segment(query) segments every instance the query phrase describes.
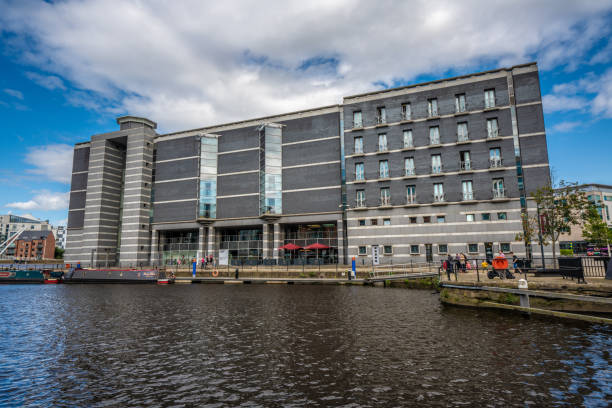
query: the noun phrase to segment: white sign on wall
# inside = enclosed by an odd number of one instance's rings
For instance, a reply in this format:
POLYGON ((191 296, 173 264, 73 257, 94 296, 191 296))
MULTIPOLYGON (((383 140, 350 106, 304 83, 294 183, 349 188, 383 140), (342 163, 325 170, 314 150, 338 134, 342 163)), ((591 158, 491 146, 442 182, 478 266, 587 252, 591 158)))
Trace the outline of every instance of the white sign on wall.
POLYGON ((372 255, 373 265, 379 265, 380 261, 380 253, 379 246, 377 245, 372 245, 372 255))
POLYGON ((219 252, 219 260, 218 264, 221 265, 228 265, 229 261, 229 250, 227 249, 220 249, 219 252))

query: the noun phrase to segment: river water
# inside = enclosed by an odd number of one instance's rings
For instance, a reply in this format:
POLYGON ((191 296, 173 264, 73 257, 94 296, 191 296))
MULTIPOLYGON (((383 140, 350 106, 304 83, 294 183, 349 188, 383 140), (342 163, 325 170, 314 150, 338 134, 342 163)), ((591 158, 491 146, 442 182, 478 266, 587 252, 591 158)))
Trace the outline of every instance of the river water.
POLYGON ((502 312, 441 306, 437 293, 416 290, 334 286, 240 285, 5 285, 0 287, 0 406, 345 406, 522 406, 565 405, 606 406, 612 397, 612 330, 602 326, 538 318, 529 319, 502 312))

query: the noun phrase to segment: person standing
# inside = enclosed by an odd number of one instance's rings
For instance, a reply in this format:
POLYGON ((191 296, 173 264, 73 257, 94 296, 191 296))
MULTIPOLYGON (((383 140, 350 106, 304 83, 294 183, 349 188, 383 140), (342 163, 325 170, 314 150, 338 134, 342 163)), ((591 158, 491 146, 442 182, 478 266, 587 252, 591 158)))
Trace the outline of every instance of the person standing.
POLYGON ((453 258, 451 254, 449 254, 446 261, 447 265, 447 270, 446 268, 448 280, 450 281, 451 279, 451 275, 453 272, 453 258))

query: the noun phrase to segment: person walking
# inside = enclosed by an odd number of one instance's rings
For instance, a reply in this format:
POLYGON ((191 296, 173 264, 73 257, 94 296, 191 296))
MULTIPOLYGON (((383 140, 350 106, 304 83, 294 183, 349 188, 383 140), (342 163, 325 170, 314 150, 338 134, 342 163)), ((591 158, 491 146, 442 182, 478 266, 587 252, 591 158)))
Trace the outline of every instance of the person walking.
POLYGON ((450 282, 451 279, 451 275, 453 272, 453 258, 451 254, 449 254, 446 261, 447 267, 446 272, 447 270, 447 277, 450 282))

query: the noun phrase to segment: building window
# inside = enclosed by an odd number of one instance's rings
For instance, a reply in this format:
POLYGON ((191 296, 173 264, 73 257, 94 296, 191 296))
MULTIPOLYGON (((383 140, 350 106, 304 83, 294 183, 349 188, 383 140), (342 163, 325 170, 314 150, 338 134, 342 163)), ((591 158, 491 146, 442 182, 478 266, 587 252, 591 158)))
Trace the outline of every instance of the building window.
POLYGON ((490 213, 482 213, 481 216, 482 221, 490 221, 491 217, 490 219, 490 213))
POLYGON ((503 178, 495 178, 497 179, 493 179, 493 198, 503 198, 505 197, 505 193, 504 184, 503 178))
POLYGON ((360 256, 364 256, 368 253, 367 252, 366 246, 359 246, 358 253, 360 256))
POLYGON ((419 245, 411 245, 410 250, 411 248, 411 254, 419 254, 419 245))
POLYGON ((391 245, 384 245, 383 248, 383 254, 386 255, 392 255, 393 252, 392 247, 391 245))
POLYGON ((433 117, 438 116, 438 104, 437 99, 433 98, 435 99, 429 99, 428 102, 428 115, 429 117, 433 117))
POLYGON ((423 223, 431 223, 431 216, 423 216, 423 223))
POLYGON ((507 220, 507 213, 505 212, 498 212, 497 215, 498 220, 507 220))
POLYGON ((404 148, 410 148, 414 147, 413 141, 413 137, 412 130, 404 130, 403 133, 403 144, 404 148))
POLYGON ((362 114, 362 112, 360 111, 357 111, 353 112, 353 128, 359 128, 363 127, 362 114))
POLYGON ((365 180, 364 163, 356 163, 355 166, 355 180, 365 180))
POLYGON ((457 138, 458 142, 462 142, 467 141, 469 140, 467 122, 462 122, 457 124, 457 138))
POLYGON ((430 145, 435 145, 440 144, 440 140, 439 127, 437 126, 432 126, 434 127, 430 127, 429 132, 430 145))
POLYGON ((466 110, 466 99, 465 94, 457 94, 455 98, 455 104, 456 112, 458 113, 467 111, 466 110))
POLYGON ((436 217, 437 219, 437 223, 445 223, 445 217, 444 215, 440 215, 436 217))
POLYGON ((436 154, 431 156, 431 170, 432 174, 437 174, 442 173, 442 169, 441 156, 440 154, 436 154))
POLYGON ((460 170, 463 171, 470 171, 471 169, 471 156, 470 151, 461 151, 460 154, 460 170))
POLYGON ((282 214, 282 129, 280 125, 270 124, 260 126, 260 214, 282 214))
POLYGON ((498 122, 497 118, 490 118, 492 119, 487 119, 487 137, 490 138, 495 138, 499 137, 499 133, 498 122))
POLYGON ((378 135, 378 151, 381 152, 385 152, 388 150, 387 141, 387 135, 384 133, 382 133, 378 135))
POLYGON ((356 206, 357 208, 361 208, 366 206, 366 203, 365 190, 357 190, 356 193, 356 206))
POLYGON ((386 160, 382 160, 380 161, 379 162, 379 178, 383 179, 384 178, 389 178, 389 170, 388 161, 386 160))
POLYGON ((485 90, 484 95, 485 104, 485 108, 491 108, 495 107, 495 90, 493 89, 487 89, 489 90, 485 90))
MULTIPOLYGON (((406 203, 409 204, 415 204, 416 202, 416 186, 414 185, 410 185, 406 186, 406 203)), ((415 219, 416 221, 416 216, 415 219)))
POLYGON ((414 158, 412 157, 407 157, 409 158, 405 158, 404 164, 405 172, 405 176, 411 176, 415 175, 415 171, 414 158))
POLYGON ((500 248, 502 252, 506 253, 510 252, 510 244, 508 243, 500 243, 500 248))
POLYGON ((364 219, 359 219, 358 221, 358 225, 361 226, 365 226, 366 224, 366 220, 364 219))
POLYGON ((448 249, 447 244, 439 244, 438 246, 438 250, 439 254, 446 254, 448 253, 448 249))
POLYGON ((390 188, 386 187, 384 187, 380 189, 380 204, 383 206, 389 206, 391 205, 390 192, 390 188))
POLYGON ((383 225, 388 226, 386 225, 391 225, 391 220, 390 218, 387 218, 383 219, 383 225))
POLYGON ((374 218, 375 219, 371 219, 370 222, 372 226, 377 226, 378 224, 378 220, 374 218))
POLYGON ((474 222, 475 220, 475 214, 466 214, 466 221, 469 222, 474 222))
POLYGON ((355 137, 354 140, 354 153, 359 154, 364 153, 363 146, 363 138, 361 137, 355 137))
POLYGON ((474 243, 470 243, 469 245, 468 243, 468 252, 471 253, 478 253, 478 244, 474 243))
POLYGON ((378 107, 377 110, 377 114, 376 118, 377 120, 377 124, 385 124, 386 122, 386 111, 385 107, 378 107))
POLYGON ((402 103, 401 110, 402 120, 411 120, 411 104, 409 103, 404 103, 403 105, 402 103))
POLYGON ((502 167, 502 161, 500 148, 491 148, 489 158, 490 168, 498 168, 502 167))
POLYGON ((417 217, 409 217, 410 223, 411 224, 416 224, 417 222, 417 217))
POLYGON ((465 180, 467 181, 462 181, 462 200, 465 201, 469 201, 474 199, 473 190, 473 184, 471 180, 465 180))

